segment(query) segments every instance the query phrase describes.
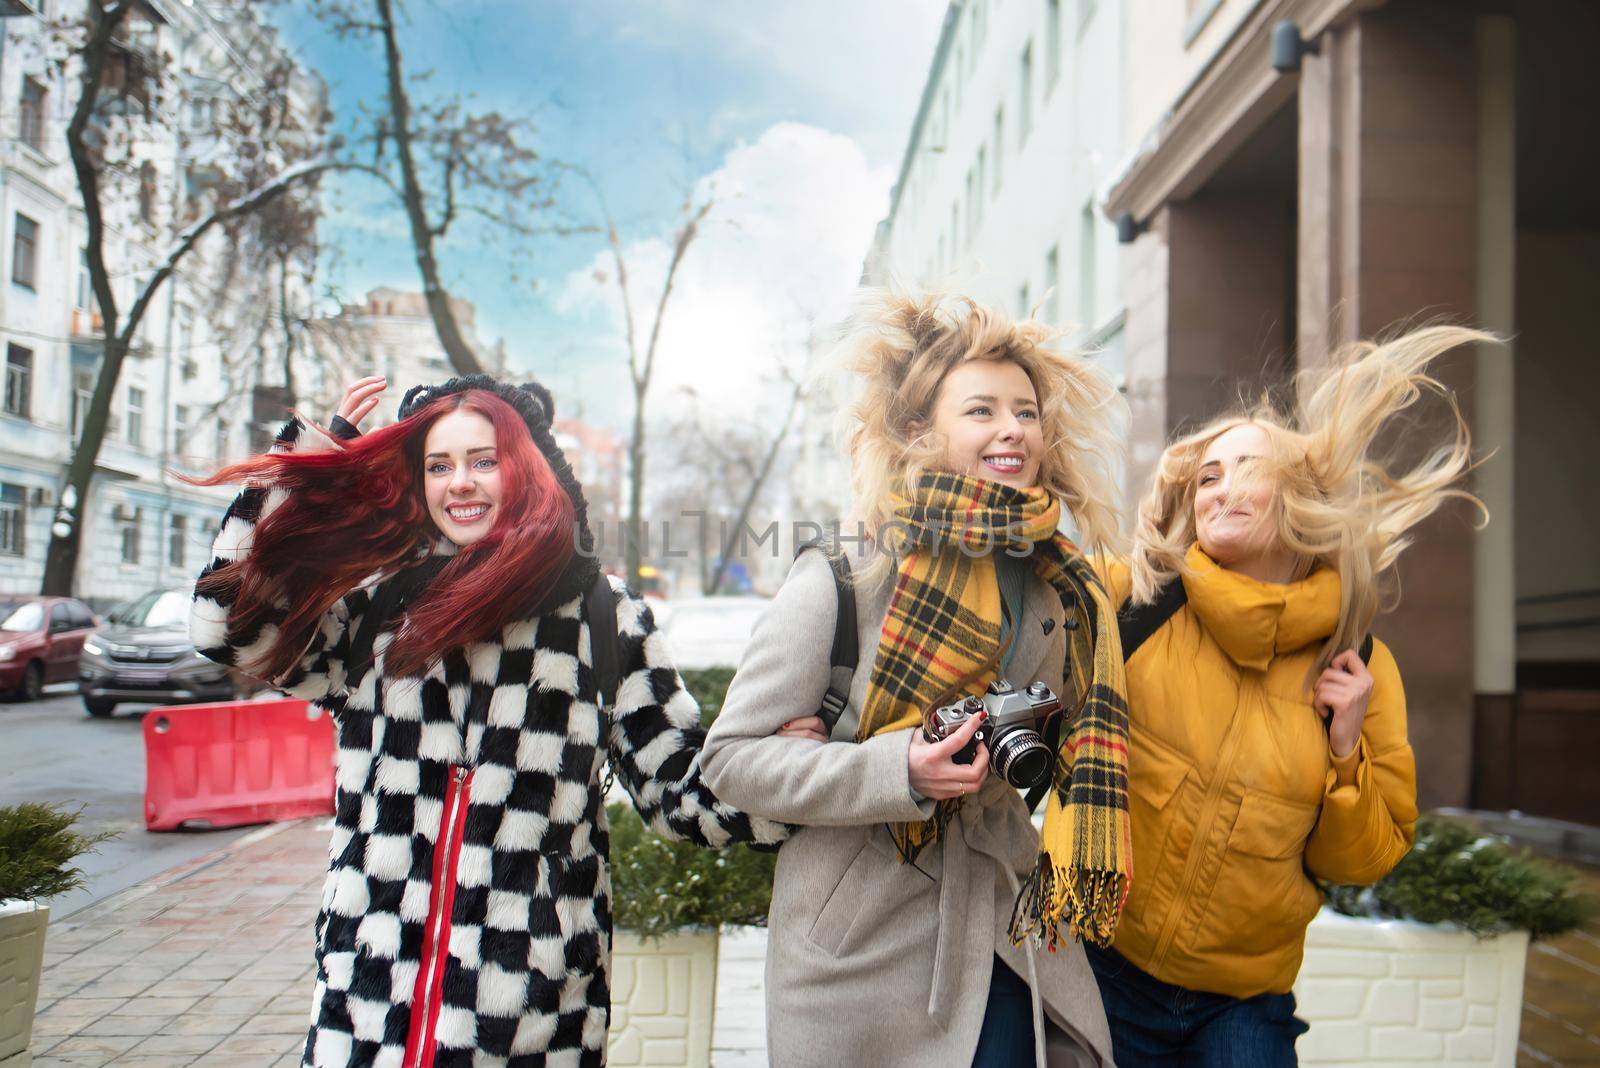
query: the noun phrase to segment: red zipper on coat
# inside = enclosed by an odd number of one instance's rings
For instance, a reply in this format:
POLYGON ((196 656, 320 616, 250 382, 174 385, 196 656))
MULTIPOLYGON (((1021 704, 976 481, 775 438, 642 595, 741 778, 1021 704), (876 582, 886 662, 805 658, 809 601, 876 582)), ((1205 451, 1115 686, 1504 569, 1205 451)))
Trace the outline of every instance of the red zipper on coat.
POLYGON ((471 769, 454 766, 450 768, 438 839, 434 851, 429 912, 425 929, 420 964, 413 994, 408 1041, 403 1061, 405 1068, 432 1068, 435 1054, 435 1034, 442 1007, 442 987, 448 951, 456 883, 456 869, 460 854, 472 774, 471 769))

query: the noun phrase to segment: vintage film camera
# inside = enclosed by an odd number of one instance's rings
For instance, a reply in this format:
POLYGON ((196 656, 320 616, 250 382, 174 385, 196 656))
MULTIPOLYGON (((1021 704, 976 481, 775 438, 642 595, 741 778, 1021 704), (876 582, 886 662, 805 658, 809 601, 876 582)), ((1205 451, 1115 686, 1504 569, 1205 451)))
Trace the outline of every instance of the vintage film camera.
POLYGON ((928 716, 924 730, 930 742, 946 738, 971 716, 987 710, 988 718, 954 760, 958 763, 970 763, 976 758, 976 744, 981 741, 989 746, 991 771, 1012 786, 1020 789, 1038 784, 1050 774, 1055 755, 1043 741, 1039 729, 1048 717, 1061 709, 1061 701, 1043 682, 1035 681, 1020 692, 1003 678, 989 684, 981 698, 974 696, 936 709, 928 716))

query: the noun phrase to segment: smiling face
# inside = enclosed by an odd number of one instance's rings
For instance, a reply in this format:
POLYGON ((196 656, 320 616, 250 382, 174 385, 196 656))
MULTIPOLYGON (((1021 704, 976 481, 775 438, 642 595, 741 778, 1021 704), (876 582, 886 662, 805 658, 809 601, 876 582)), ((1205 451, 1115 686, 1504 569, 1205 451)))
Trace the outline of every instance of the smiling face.
POLYGON ((467 409, 459 409, 439 418, 430 428, 424 443, 423 486, 429 514, 438 529, 455 545, 466 546, 483 538, 493 528, 501 500, 501 474, 494 427, 485 417, 467 409))
POLYGON ((1206 448, 1196 475, 1194 515, 1197 538, 1202 550, 1222 567, 1261 576, 1277 574, 1284 560, 1292 570, 1293 557, 1278 541, 1273 520, 1276 492, 1271 480, 1249 470, 1249 461, 1267 457, 1272 446, 1265 430, 1255 424, 1242 424, 1220 434, 1206 448))
POLYGON ((945 377, 935 398, 932 429, 947 441, 946 469, 1025 490, 1037 484, 1044 446, 1039 404, 1032 381, 1019 364, 1005 360, 971 359, 955 367, 945 377))

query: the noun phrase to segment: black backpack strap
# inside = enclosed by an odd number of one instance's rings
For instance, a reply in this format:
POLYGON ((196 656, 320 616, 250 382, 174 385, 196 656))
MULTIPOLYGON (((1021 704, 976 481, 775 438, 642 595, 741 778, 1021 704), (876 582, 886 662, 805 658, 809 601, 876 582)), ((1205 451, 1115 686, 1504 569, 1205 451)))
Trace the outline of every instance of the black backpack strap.
POLYGON ((606 574, 599 573, 585 597, 585 613, 589 627, 592 659, 597 691, 607 709, 615 705, 619 683, 619 657, 615 593, 606 574))
POLYGON ((821 719, 830 735, 846 707, 855 670, 858 664, 859 650, 855 600, 849 560, 839 548, 819 537, 797 546, 796 555, 812 547, 823 553, 833 576, 837 601, 835 625, 830 657, 830 671, 829 684, 816 715, 821 719))
POLYGON ((411 601, 444 566, 444 558, 434 557, 378 582, 370 592, 369 601, 353 636, 346 658, 346 682, 357 681, 373 665, 375 638, 398 612, 403 611, 407 602, 411 601))
POLYGON ((1136 650, 1187 603, 1186 590, 1180 577, 1174 577, 1163 586, 1153 601, 1147 604, 1126 603, 1118 613, 1118 627, 1124 662, 1130 660, 1136 650))
POLYGON ((1373 635, 1369 632, 1365 636, 1358 650, 1358 655, 1364 664, 1370 664, 1371 657, 1374 650, 1374 640, 1373 635))

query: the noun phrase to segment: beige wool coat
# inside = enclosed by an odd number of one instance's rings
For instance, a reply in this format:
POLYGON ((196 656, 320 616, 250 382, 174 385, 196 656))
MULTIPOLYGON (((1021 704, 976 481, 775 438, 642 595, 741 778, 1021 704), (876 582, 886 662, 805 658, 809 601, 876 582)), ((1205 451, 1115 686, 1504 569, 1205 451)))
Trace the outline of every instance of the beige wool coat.
MULTIPOLYGON (((886 824, 924 819, 933 803, 914 799, 908 773, 909 730, 853 742, 895 575, 856 590, 860 655, 847 706, 828 744, 773 735, 785 721, 815 713, 827 688, 837 600, 830 569, 821 552, 802 552, 774 602, 758 624, 702 753, 702 777, 720 799, 747 812, 799 825, 779 852, 769 923, 766 987, 769 1059, 774 1067, 966 1068, 976 1049, 996 953, 1035 991, 1036 1068, 1112 1064, 1109 1033, 1096 983, 1079 944, 1069 941, 1052 954, 1030 943, 1015 949, 1007 934, 1014 898, 1038 858, 1038 838, 1019 793, 993 776, 913 866, 899 862, 886 824)), ((1010 678, 1019 686, 1038 678, 1060 693, 1065 650, 1061 602, 1045 581, 1031 575, 1010 678)), ((873 549, 853 550, 852 568, 859 576, 873 549)))

